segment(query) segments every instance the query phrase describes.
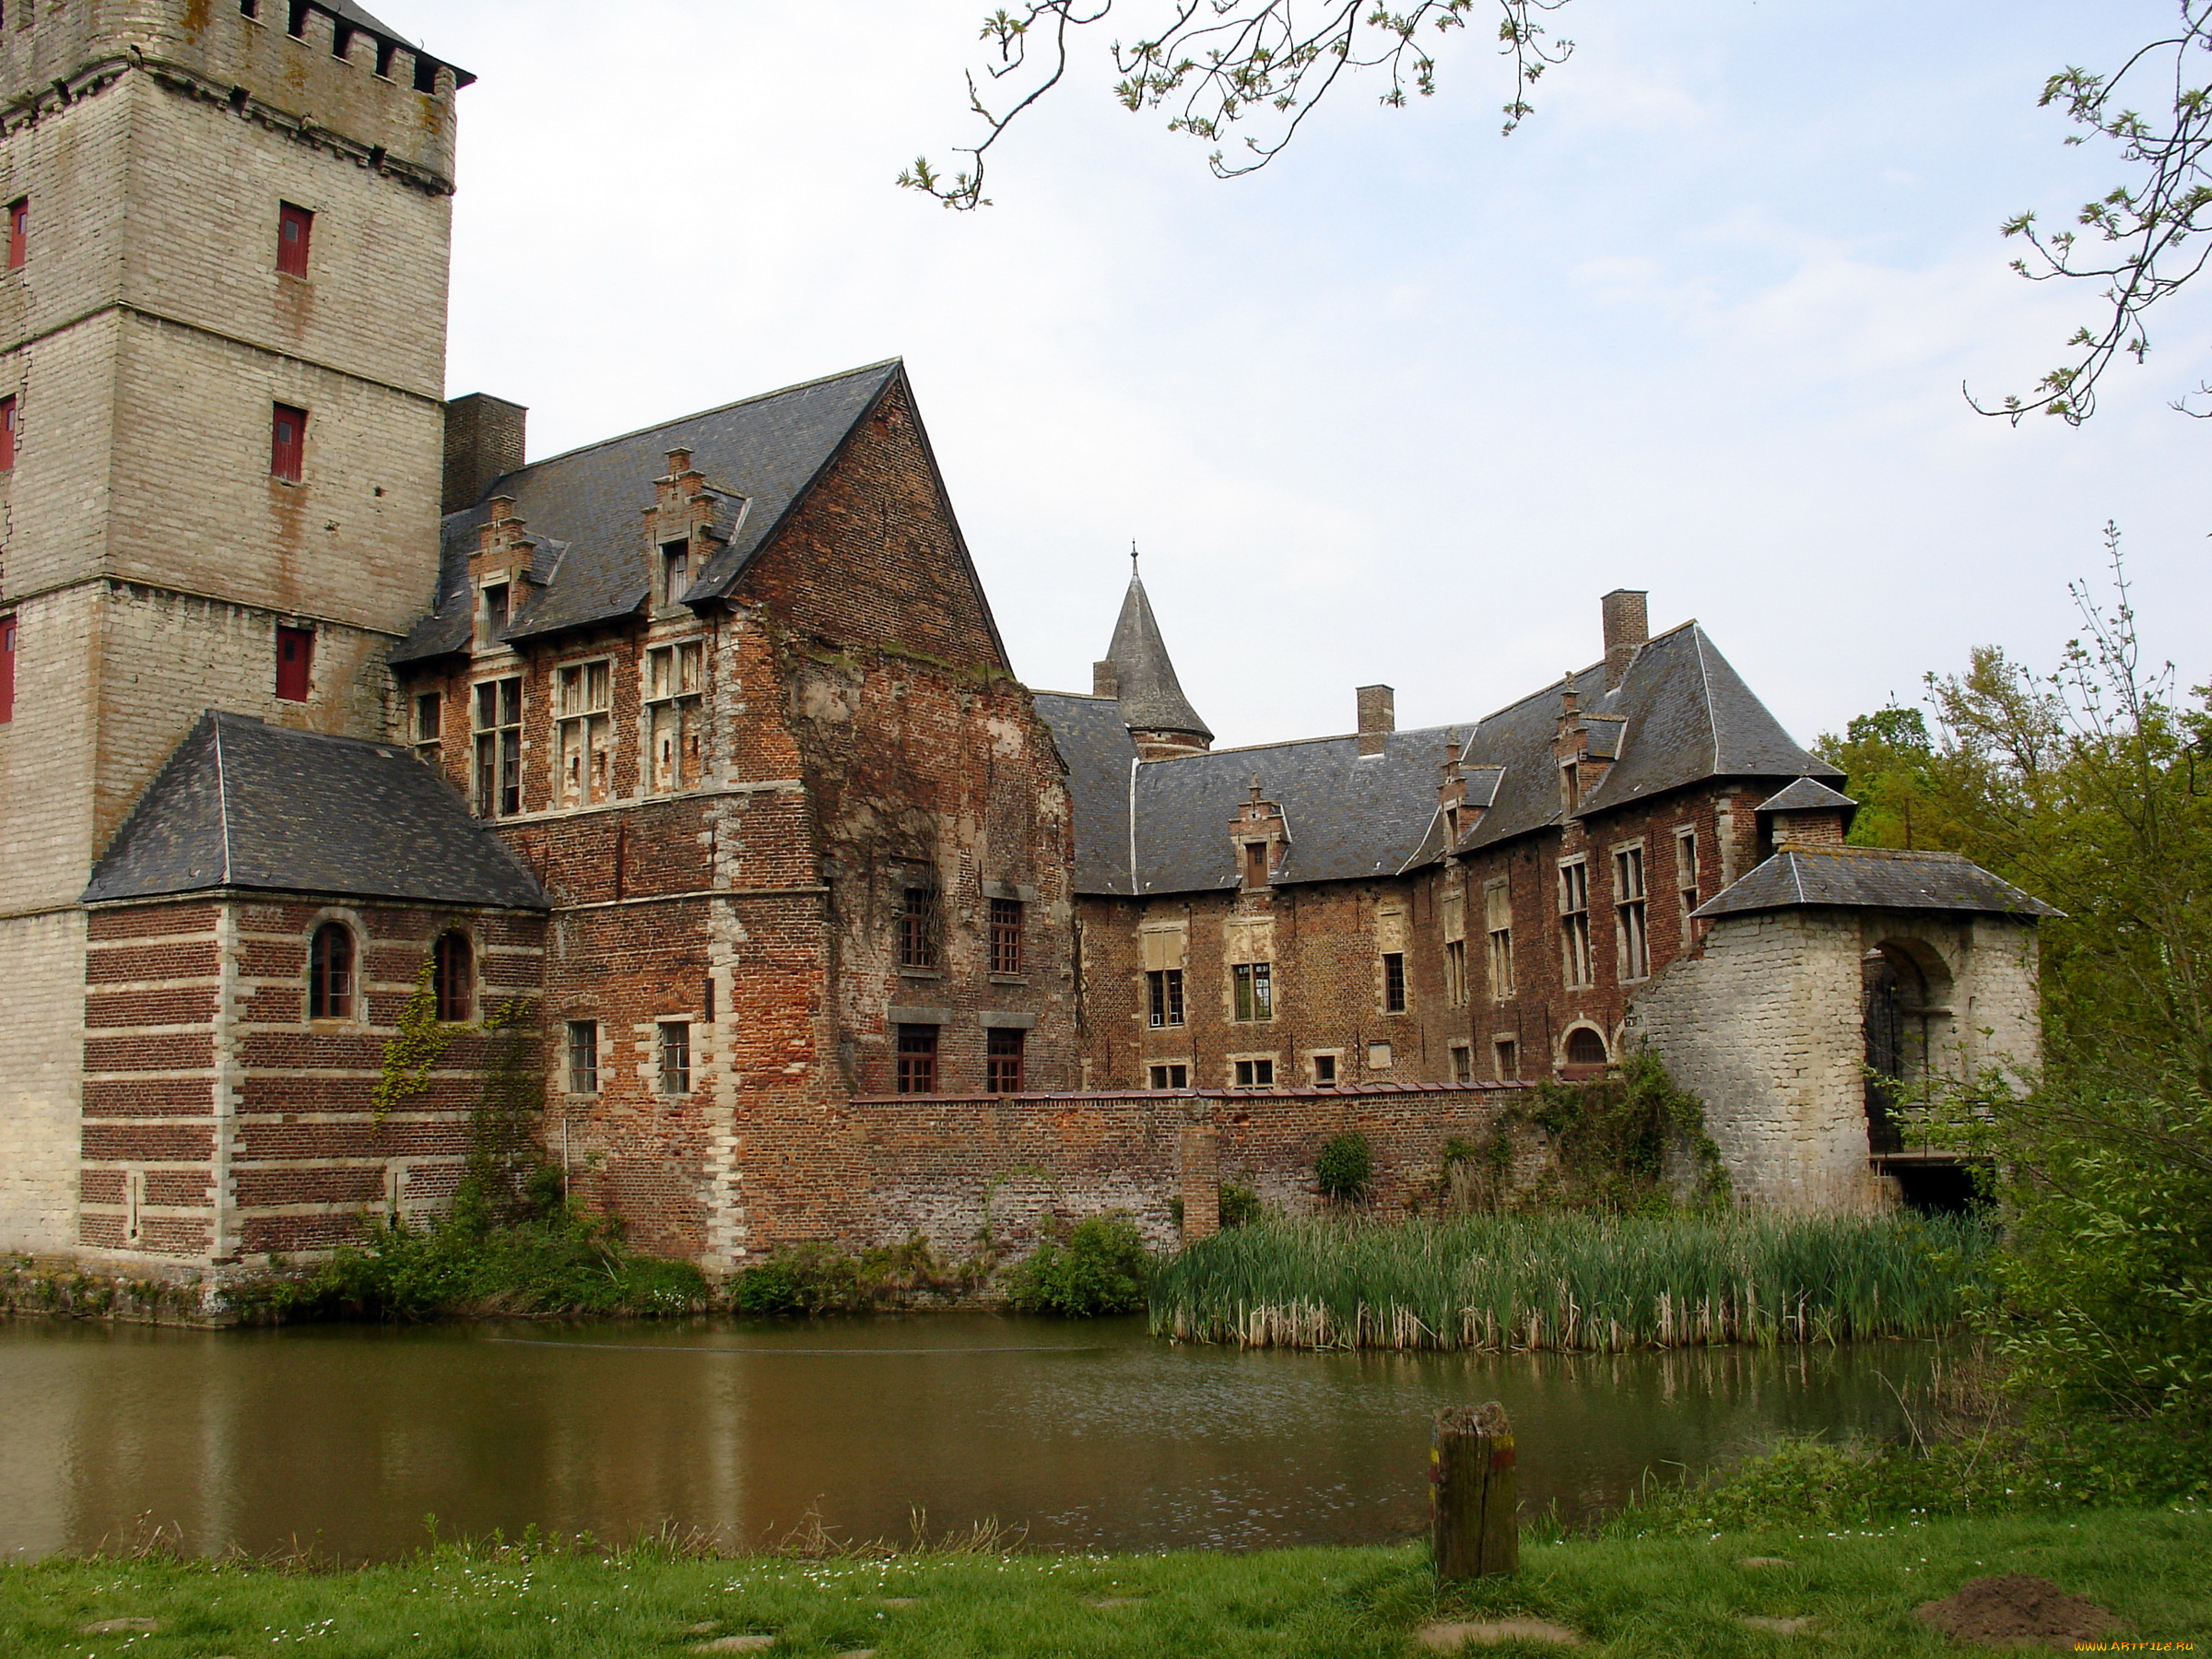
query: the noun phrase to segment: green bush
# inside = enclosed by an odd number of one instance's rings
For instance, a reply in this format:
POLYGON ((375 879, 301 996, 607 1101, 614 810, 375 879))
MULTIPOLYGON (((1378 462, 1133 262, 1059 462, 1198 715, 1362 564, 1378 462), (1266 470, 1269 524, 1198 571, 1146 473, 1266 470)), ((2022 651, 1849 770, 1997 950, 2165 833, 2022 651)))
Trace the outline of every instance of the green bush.
POLYGON ((401 1222, 376 1222, 362 1245, 342 1249, 305 1278, 285 1279, 241 1294, 241 1302, 282 1316, 367 1316, 418 1320, 455 1314, 679 1314, 705 1311, 711 1295, 702 1275, 688 1264, 644 1255, 626 1245, 618 1220, 571 1210, 561 1198, 559 1171, 531 1175, 521 1198, 502 1214, 477 1179, 465 1181, 446 1216, 418 1227, 401 1222))
POLYGON ((765 1262, 739 1273, 729 1288, 734 1312, 756 1316, 789 1316, 855 1310, 864 1304, 857 1259, 827 1244, 807 1243, 779 1250, 765 1262))
POLYGON ((1353 1202, 1366 1194, 1372 1177, 1372 1153, 1366 1136, 1355 1132, 1336 1135, 1324 1144, 1316 1159, 1316 1177, 1323 1197, 1334 1202, 1353 1202))
POLYGON ((1077 1223, 1064 1243, 1048 1237, 1030 1257, 1013 1268, 1007 1286, 1012 1305, 1019 1311, 1078 1318, 1142 1311, 1153 1263, 1133 1219, 1124 1212, 1112 1212, 1077 1223))
POLYGON ((1265 1220, 1268 1215, 1267 1207, 1254 1190, 1240 1183, 1224 1182, 1219 1187, 1218 1208, 1219 1226, 1225 1229, 1238 1228, 1265 1220))

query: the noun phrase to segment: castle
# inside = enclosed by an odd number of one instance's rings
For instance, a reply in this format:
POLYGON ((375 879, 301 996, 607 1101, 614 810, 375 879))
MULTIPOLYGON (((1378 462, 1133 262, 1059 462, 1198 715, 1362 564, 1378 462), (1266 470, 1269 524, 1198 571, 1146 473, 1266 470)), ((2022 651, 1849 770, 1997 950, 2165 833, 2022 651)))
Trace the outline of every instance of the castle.
POLYGON ((1477 1130, 1534 1079, 1591 1076, 1641 1046, 1699 1095, 1741 1197, 1805 1208, 1877 1205, 1942 1172, 1896 1135, 1865 1076, 2030 1065, 2036 1049, 2035 900, 1960 859, 1849 848, 1847 782, 1790 740, 1694 622, 1652 636, 1641 593, 1604 598, 1602 660, 1500 712, 1445 729, 1395 731, 1388 688, 1361 688, 1353 734, 1221 752, 1181 687, 1137 579, 1088 695, 1030 692, 1012 674, 901 365, 879 363, 530 463, 520 406, 442 387, 455 95, 471 79, 344 0, 70 0, 0 12, 0 201, 8 205, 0 368, 0 1249, 209 1270, 344 1242, 371 1216, 433 1214, 458 1183, 486 1077, 519 1054, 547 1100, 537 1136, 583 1198, 623 1217, 639 1241, 725 1272, 795 1239, 965 1238, 996 1204, 1129 1206, 1157 1233, 1205 1231, 1214 1183, 1231 1174, 1288 1205, 1310 1201, 1312 1147, 1348 1127, 1377 1144, 1379 1204, 1415 1194, 1447 1139, 1477 1130), (390 1039, 419 990, 453 1039, 419 1093, 378 1106, 390 1039))

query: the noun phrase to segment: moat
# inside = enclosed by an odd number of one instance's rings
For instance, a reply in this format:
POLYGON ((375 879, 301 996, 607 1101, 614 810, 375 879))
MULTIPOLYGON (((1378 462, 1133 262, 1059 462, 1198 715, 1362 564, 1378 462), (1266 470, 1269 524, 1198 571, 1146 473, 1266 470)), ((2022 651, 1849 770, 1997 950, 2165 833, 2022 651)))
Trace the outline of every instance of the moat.
POLYGON ((1320 1354, 1173 1346, 1148 1338, 1138 1319, 1071 1324, 975 1314, 779 1324, 296 1328, 264 1332, 182 1331, 29 1320, 0 1324, 0 1559, 89 1549, 163 1525, 196 1553, 310 1547, 347 1559, 394 1556, 423 1542, 429 1515, 445 1534, 539 1529, 618 1541, 668 1523, 758 1544, 797 1527, 812 1507, 841 1535, 906 1538, 916 1509, 940 1532, 990 1516, 1051 1549, 1143 1549, 1363 1542, 1409 1535, 1424 1524, 1428 1422, 1438 1406, 1501 1398, 1521 1437, 1524 1499, 1573 1514, 1617 1501, 1640 1480, 1712 1465, 1785 1433, 1888 1434, 1902 1424, 1896 1388, 1924 1377, 1938 1350, 1932 1344, 1878 1343, 1839 1348, 1678 1350, 1608 1357, 1320 1354))

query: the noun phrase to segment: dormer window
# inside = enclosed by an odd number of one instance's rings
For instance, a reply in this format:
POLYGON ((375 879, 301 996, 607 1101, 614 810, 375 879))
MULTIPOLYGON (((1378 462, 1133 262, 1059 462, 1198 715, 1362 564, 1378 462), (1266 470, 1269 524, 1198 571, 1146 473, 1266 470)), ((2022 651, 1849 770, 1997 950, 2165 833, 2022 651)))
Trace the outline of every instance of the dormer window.
POLYGON ((485 640, 488 643, 497 641, 500 635, 508 626, 511 615, 511 584, 501 582, 486 586, 483 591, 485 640))
POLYGON ((690 547, 688 541, 664 543, 660 549, 659 592, 656 596, 658 604, 665 606, 677 604, 690 584, 690 547))
POLYGON ((1268 885, 1268 846, 1264 841, 1245 843, 1246 884, 1248 888, 1263 888, 1268 885))
POLYGON ((1561 797, 1564 810, 1570 814, 1577 812, 1581 806, 1580 792, 1579 761, 1569 761, 1560 767, 1561 797))

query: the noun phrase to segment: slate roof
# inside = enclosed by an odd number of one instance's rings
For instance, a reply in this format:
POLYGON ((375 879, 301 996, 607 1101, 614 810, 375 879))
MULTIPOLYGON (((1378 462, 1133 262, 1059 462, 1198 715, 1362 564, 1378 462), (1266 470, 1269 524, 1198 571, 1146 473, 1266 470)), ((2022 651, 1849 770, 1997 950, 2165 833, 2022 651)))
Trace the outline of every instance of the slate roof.
POLYGON ((692 605, 726 596, 884 395, 905 382, 902 363, 893 359, 688 417, 532 464, 495 480, 480 501, 444 518, 438 609, 417 625, 391 659, 402 665, 461 651, 469 643, 472 621, 466 569, 494 497, 508 496, 538 547, 528 589, 502 638, 518 641, 629 617, 643 606, 649 593, 642 512, 653 503, 652 479, 664 475, 667 452, 685 448, 718 499, 714 534, 720 544, 682 598, 692 605))
POLYGON ((243 888, 524 909, 547 909, 548 900, 530 874, 492 833, 469 815, 450 784, 399 747, 272 726, 252 718, 208 711, 165 763, 96 867, 84 897, 86 903, 224 888, 243 888))
MULTIPOLYGON (((1444 853, 1436 795, 1445 745, 1457 738, 1472 805, 1488 805, 1457 848, 1467 853, 1558 824, 1563 812, 1552 751, 1565 679, 1476 723, 1392 734, 1383 755, 1362 761, 1351 735, 1135 764, 1135 747, 1106 700, 1041 693, 1036 701, 1068 762, 1076 825, 1077 891, 1124 895, 1206 890, 1236 884, 1228 825, 1257 774, 1264 798, 1282 804, 1292 845, 1280 879, 1297 881, 1356 878, 1409 868, 1444 853)), ((1582 804, 1584 817, 1720 776, 1842 781, 1842 774, 1795 745, 1695 623, 1691 621, 1649 641, 1614 690, 1606 691, 1602 663, 1572 676, 1594 753, 1615 758, 1607 775, 1582 804)))
POLYGON ((1784 843, 1775 854, 1693 913, 1699 919, 1806 906, 1928 910, 2041 917, 2064 914, 1956 853, 1794 843, 1784 843))
POLYGON ((1133 730, 1192 734, 1211 740, 1212 735, 1183 694, 1142 582, 1134 571, 1107 655, 1116 667, 1118 697, 1125 724, 1133 730))
POLYGON ((1755 810, 1759 813, 1798 811, 1857 807, 1859 803, 1851 797, 1812 778, 1800 778, 1759 806, 1755 810))

